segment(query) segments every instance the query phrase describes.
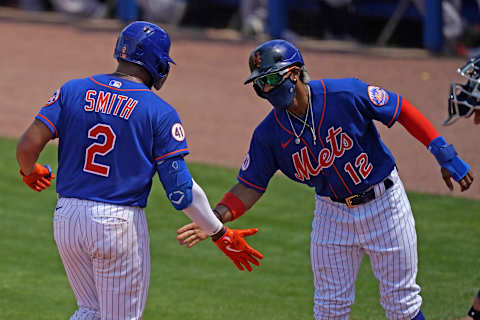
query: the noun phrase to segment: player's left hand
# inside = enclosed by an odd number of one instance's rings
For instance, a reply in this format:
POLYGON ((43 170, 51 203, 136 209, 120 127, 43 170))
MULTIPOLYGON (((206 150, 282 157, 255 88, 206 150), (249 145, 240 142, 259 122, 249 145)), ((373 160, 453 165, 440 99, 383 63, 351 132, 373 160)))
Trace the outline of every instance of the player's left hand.
MULTIPOLYGON (((472 171, 470 170, 463 178, 458 181, 458 183, 460 186, 462 192, 468 189, 473 182, 473 180, 474 180, 472 171)), ((450 172, 446 169, 442 167, 441 170, 442 177, 444 181, 448 188, 452 191, 454 188, 452 181, 452 176, 450 172)))
POLYGON ((180 245, 186 245, 187 249, 202 241, 208 238, 208 234, 203 231, 197 224, 192 222, 182 227, 177 230, 177 240, 180 245))
POLYGON ((19 172, 22 177, 23 182, 28 186, 35 191, 40 192, 45 189, 51 185, 50 180, 54 179, 55 177, 49 165, 43 165, 35 163, 32 173, 26 176, 20 169, 19 172))

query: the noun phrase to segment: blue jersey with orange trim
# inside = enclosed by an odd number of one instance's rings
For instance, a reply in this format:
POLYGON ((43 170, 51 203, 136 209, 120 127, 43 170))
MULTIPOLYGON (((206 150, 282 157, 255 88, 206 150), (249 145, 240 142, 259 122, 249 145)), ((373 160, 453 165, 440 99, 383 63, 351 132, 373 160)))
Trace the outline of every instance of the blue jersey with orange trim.
POLYGON ((239 172, 238 179, 241 183, 260 192, 264 192, 272 175, 279 170, 291 179, 315 188, 318 195, 342 198, 364 191, 373 185, 383 180, 394 168, 395 162, 391 153, 381 140, 373 120, 377 120, 390 127, 395 123, 400 112, 401 99, 399 95, 378 87, 369 85, 357 79, 348 78, 346 79, 326 79, 309 82, 313 112, 313 124, 310 113, 306 118, 307 125, 304 126, 303 121, 292 116, 288 117, 286 110, 272 110, 254 131, 249 150, 239 172), (299 144, 295 143, 296 137, 291 125, 299 136, 303 129, 299 144))
POLYGON ((145 207, 155 172, 157 161, 188 153, 185 135, 179 116, 173 107, 156 95, 143 84, 108 75, 96 75, 88 78, 71 80, 56 91, 36 117, 50 129, 54 137, 59 137, 58 168, 56 187, 58 193, 63 196, 124 205, 145 207))

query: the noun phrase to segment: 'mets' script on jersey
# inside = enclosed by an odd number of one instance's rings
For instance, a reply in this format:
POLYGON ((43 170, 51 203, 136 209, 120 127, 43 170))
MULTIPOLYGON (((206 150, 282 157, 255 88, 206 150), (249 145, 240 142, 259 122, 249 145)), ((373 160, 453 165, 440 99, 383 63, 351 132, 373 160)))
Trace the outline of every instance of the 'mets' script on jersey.
POLYGON ((156 171, 156 161, 188 153, 184 130, 178 115, 174 108, 156 95, 144 85, 109 75, 97 75, 88 78, 71 80, 62 86, 49 100, 36 117, 50 129, 54 137, 59 137, 57 192, 62 196, 99 201, 123 205, 145 207, 151 187, 152 178, 156 171))
POLYGON ((373 185, 383 180, 392 170, 395 164, 392 154, 382 142, 373 121, 377 120, 389 127, 394 124, 400 112, 401 96, 381 88, 364 83, 357 79, 349 78, 347 79, 326 79, 309 82, 312 98, 312 104, 314 115, 314 126, 310 115, 306 118, 308 126, 304 126, 301 121, 291 116, 291 123, 285 110, 272 110, 254 131, 249 150, 239 172, 238 181, 260 192, 264 192, 272 175, 279 169, 292 180, 314 187, 318 195, 342 198, 364 191, 373 185), (290 124, 294 125, 297 134, 303 131, 299 144, 295 143, 295 135, 290 124), (314 142, 313 130, 317 138, 314 142))

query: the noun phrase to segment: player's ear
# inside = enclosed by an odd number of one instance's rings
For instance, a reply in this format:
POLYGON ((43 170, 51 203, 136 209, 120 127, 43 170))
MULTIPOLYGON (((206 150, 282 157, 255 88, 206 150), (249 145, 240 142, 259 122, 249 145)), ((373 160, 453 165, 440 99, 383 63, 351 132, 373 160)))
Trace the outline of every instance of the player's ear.
POLYGON ((297 82, 298 78, 299 80, 300 74, 300 68, 296 68, 292 69, 290 76, 290 80, 293 82, 297 82))
POLYGON ((160 90, 163 85, 165 82, 168 76, 168 74, 165 75, 165 76, 161 78, 156 82, 155 82, 153 86, 156 90, 160 90))

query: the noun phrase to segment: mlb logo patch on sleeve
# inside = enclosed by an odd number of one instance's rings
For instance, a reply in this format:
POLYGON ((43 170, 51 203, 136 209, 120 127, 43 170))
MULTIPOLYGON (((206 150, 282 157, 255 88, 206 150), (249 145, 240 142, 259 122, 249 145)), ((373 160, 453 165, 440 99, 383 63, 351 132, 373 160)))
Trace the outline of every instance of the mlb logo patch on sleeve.
POLYGON ((374 86, 368 86, 367 90, 370 101, 376 106, 383 106, 387 103, 389 99, 389 95, 388 94, 384 89, 374 86))
POLYGON ((117 88, 120 88, 122 85, 123 84, 119 81, 115 80, 110 80, 109 85, 110 86, 117 88))
POLYGON ((46 106, 50 105, 57 101, 60 96, 60 89, 57 89, 55 93, 49 98, 45 105, 46 106))

